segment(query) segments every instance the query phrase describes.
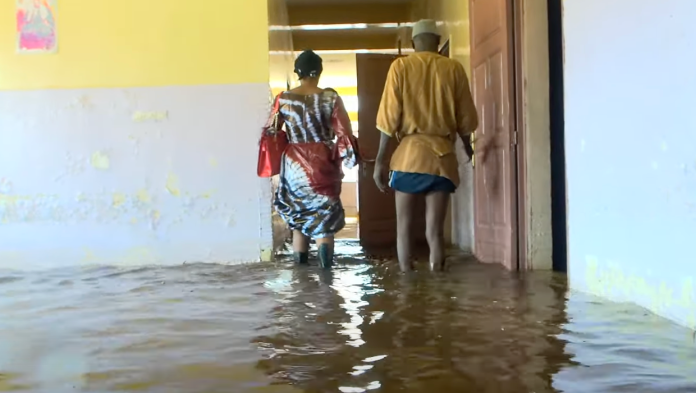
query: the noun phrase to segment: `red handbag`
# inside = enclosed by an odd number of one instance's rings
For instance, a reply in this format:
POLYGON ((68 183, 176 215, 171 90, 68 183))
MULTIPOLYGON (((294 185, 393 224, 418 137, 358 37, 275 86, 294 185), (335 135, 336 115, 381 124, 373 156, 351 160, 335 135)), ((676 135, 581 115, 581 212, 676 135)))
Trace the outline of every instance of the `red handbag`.
POLYGON ((266 178, 274 176, 280 173, 282 155, 289 143, 286 133, 280 129, 278 122, 279 112, 279 102, 280 94, 275 101, 272 112, 273 120, 271 125, 263 130, 263 134, 260 141, 259 150, 257 171, 258 177, 266 178))

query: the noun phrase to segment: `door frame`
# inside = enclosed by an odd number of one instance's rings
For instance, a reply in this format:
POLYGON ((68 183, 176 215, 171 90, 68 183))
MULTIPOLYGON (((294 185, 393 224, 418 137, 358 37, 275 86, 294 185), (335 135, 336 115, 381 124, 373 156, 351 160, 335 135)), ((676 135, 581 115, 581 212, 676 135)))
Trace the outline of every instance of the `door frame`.
MULTIPOLYGON (((448 205, 446 214, 445 218, 445 222, 444 233, 445 243, 449 248, 453 243, 453 232, 454 232, 452 215, 453 209, 454 197, 451 197, 448 205)), ((439 49, 438 53, 442 56, 450 58, 450 46, 451 38, 448 37, 439 49)))
POLYGON ((448 38, 442 45, 440 49, 439 50, 439 54, 446 57, 450 57, 450 39, 448 38))
POLYGON ((515 129, 517 133, 517 142, 515 147, 516 163, 516 184, 514 184, 517 194, 514 222, 516 238, 517 271, 528 270, 527 257, 528 241, 527 219, 526 215, 527 197, 526 169, 527 159, 526 149, 527 133, 524 117, 525 106, 524 99, 523 47, 522 35, 524 28, 522 14, 523 0, 508 0, 511 4, 512 18, 511 22, 512 40, 513 81, 514 91, 515 129))
MULTIPOLYGON (((540 63, 548 63, 547 43, 548 39, 548 25, 545 1, 533 0, 507 0, 510 8, 507 21, 510 25, 510 51, 513 92, 511 105, 514 111, 514 127, 511 131, 511 139, 517 134, 513 153, 515 157, 515 173, 511 185, 517 196, 510 207, 512 214, 512 228, 514 232, 513 247, 513 254, 516 258, 516 270, 521 271, 532 270, 533 268, 550 269, 550 249, 548 259, 549 265, 532 263, 529 256, 535 256, 536 239, 529 239, 531 214, 529 207, 529 168, 528 163, 530 138, 528 125, 533 117, 532 123, 539 124, 541 119, 542 128, 538 131, 545 134, 547 141, 550 136, 550 125, 543 118, 549 118, 548 66, 535 73, 544 83, 536 87, 530 87, 530 70, 540 63), (546 104, 541 111, 532 110, 527 103, 538 99, 546 104), (533 3, 537 4, 544 3, 543 7, 528 7, 533 3), (526 28, 535 25, 543 28, 526 28), (525 43, 537 41, 534 45, 525 43)), ((531 176, 538 178, 540 171, 550 173, 550 163, 545 167, 536 165, 531 176)), ((548 229, 541 234, 551 236, 551 224, 549 220, 548 229)), ((550 195, 547 202, 550 218, 550 195)), ((548 181, 550 188, 550 177, 548 181)))
POLYGON ((552 270, 552 251, 553 237, 551 217, 552 210, 551 203, 550 97, 548 5, 546 0, 508 0, 512 7, 513 34, 512 38, 515 97, 514 107, 516 112, 515 121, 518 133, 517 158, 517 185, 518 195, 517 210, 518 270, 552 270))

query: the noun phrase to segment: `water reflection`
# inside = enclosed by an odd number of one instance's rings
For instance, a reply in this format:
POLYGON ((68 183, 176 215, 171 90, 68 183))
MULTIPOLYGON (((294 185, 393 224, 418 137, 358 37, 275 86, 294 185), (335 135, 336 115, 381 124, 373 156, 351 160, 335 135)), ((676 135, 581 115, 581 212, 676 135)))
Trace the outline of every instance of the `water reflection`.
POLYGON ((0 283, 0 392, 208 392, 448 392, 696 392, 696 354, 690 332, 633 306, 607 303, 589 296, 567 292, 564 276, 538 272, 521 277, 498 268, 454 257, 448 274, 431 274, 426 271, 403 277, 393 263, 367 263, 354 244, 346 243, 337 268, 329 272, 313 267, 259 264, 233 267, 199 264, 167 268, 95 268, 32 273, 2 272, 0 283))

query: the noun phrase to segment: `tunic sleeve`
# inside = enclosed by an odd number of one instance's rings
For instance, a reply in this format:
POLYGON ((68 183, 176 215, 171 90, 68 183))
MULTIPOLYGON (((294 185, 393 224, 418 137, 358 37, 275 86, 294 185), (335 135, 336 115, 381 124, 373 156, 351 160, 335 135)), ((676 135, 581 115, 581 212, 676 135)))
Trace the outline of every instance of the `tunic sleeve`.
POLYGON ((465 137, 475 131, 478 126, 478 117, 477 112, 471 92, 468 78, 462 64, 458 63, 457 71, 458 75, 456 89, 457 100, 456 107, 457 131, 460 136, 465 137))
POLYGON ((382 97, 380 103, 376 120, 376 128, 383 133, 391 137, 395 136, 398 132, 401 125, 403 105, 401 95, 400 83, 403 65, 399 60, 395 60, 390 67, 387 77, 382 97))
POLYGON ((335 158, 342 161, 347 168, 352 168, 360 162, 360 156, 357 139, 353 134, 350 119, 341 98, 337 96, 332 113, 332 126, 337 137, 337 141, 335 147, 335 158))

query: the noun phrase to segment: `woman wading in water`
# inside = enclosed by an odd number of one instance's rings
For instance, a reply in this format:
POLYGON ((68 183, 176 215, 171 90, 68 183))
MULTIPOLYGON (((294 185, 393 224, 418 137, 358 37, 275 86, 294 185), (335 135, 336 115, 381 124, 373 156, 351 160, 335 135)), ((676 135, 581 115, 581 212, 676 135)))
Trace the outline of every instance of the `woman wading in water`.
MULTIPOLYGON (((295 71, 302 85, 278 96, 278 130, 284 123, 289 143, 282 157, 279 186, 275 194, 274 207, 293 232, 293 247, 295 261, 300 264, 307 264, 310 237, 316 240, 321 267, 329 268, 333 265, 334 235, 345 226, 345 214, 340 198, 343 174, 342 163, 348 168, 354 167, 359 161, 357 140, 353 135, 348 114, 341 99, 335 90, 318 88, 319 79, 323 71, 322 58, 309 49, 296 58, 295 71)), ((267 127, 272 124, 275 114, 270 117, 267 127)))

